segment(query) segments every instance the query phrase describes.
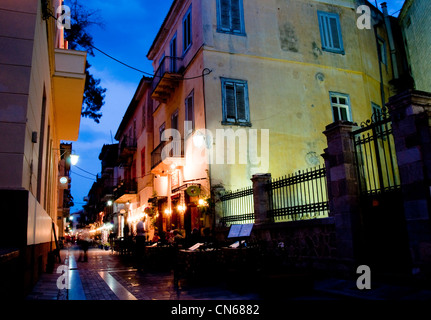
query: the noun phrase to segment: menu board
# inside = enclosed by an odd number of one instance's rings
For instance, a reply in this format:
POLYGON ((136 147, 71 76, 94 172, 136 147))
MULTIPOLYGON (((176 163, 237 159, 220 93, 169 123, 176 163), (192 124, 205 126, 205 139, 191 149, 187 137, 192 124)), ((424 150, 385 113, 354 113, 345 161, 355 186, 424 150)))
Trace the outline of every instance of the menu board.
POLYGON ((241 224, 237 225, 231 225, 230 230, 228 236, 228 238, 232 238, 249 237, 251 233, 253 226, 253 224, 241 224))

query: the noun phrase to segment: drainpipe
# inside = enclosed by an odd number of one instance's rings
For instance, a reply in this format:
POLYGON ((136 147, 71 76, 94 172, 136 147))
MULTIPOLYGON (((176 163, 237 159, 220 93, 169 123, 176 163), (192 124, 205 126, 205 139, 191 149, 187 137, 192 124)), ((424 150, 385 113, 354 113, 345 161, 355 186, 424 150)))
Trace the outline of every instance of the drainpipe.
POLYGON ((389 40, 389 45, 390 47, 392 64, 394 79, 398 79, 399 78, 397 62, 396 53, 392 31, 386 2, 383 2, 381 5, 383 12, 385 22, 389 40))
POLYGON ((378 37, 377 28, 380 23, 378 23, 374 25, 374 30, 376 43, 377 49, 377 59, 379 66, 380 83, 380 87, 381 103, 382 108, 384 107, 386 103, 385 98, 384 85, 383 80, 382 67, 379 55, 379 44, 378 37))

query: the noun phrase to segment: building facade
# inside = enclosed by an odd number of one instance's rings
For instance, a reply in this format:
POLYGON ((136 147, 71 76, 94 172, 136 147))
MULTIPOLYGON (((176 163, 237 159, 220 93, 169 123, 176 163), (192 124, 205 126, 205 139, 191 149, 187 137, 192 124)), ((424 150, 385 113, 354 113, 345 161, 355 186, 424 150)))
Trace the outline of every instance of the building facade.
MULTIPOLYGON (((179 159, 167 159, 158 165, 152 164, 152 172, 157 176, 168 178, 180 167, 180 185, 186 181, 199 184, 199 189, 208 194, 209 186, 232 190, 249 186, 253 174, 270 172, 274 178, 299 170, 324 164, 320 156, 327 144, 322 133, 327 124, 339 120, 360 122, 371 117, 372 112, 381 108, 397 90, 390 82, 396 77, 396 62, 390 46, 394 40, 389 32, 384 15, 367 1, 276 1, 239 0, 225 1, 176 0, 173 4, 147 55, 155 69, 152 92, 154 103, 154 153, 162 153, 157 149, 164 147, 162 133, 169 128, 177 129, 180 135, 167 134, 166 140, 180 141, 179 159), (370 9, 369 28, 358 28, 358 5, 365 5, 370 9)), ((168 185, 168 207, 172 209, 172 187, 168 185)), ((175 144, 170 142, 170 148, 175 151, 175 144)))
MULTIPOLYGON (((114 189, 113 198, 115 205, 115 222, 118 236, 127 236, 134 233, 136 224, 139 219, 143 218, 145 208, 148 207, 148 200, 152 197, 153 193, 152 175, 150 171, 151 157, 151 153, 153 146, 152 100, 150 94, 152 79, 143 77, 129 105, 114 138, 119 141, 116 175, 117 186, 114 189)), ((149 229, 149 219, 146 223, 146 228, 149 229)))
POLYGON ((11 277, 16 276, 14 286, 21 289, 23 294, 37 280, 38 276, 46 267, 48 251, 55 250, 53 229, 58 234, 57 218, 58 198, 58 166, 62 155, 60 145, 61 140, 72 141, 77 140, 78 136, 85 79, 86 52, 68 50, 63 37, 63 30, 48 13, 55 13, 61 1, 27 1, 2 1, 0 5, 0 45, 2 49, 0 55, 0 168, 0 196, 3 215, 0 232, 0 246, 4 248, 16 248, 19 252, 19 267, 11 277))
POLYGON ((406 0, 399 16, 400 25, 402 30, 410 68, 411 75, 413 76, 415 83, 415 89, 428 92, 431 91, 431 81, 430 77, 431 63, 429 57, 429 52, 431 48, 431 37, 429 33, 424 30, 431 30, 431 23, 429 16, 431 13, 431 2, 424 0, 406 0))

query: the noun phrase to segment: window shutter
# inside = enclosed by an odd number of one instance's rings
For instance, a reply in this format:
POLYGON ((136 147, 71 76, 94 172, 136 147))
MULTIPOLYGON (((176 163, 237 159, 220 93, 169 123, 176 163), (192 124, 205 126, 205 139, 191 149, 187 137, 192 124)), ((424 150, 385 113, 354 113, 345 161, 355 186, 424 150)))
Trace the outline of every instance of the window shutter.
POLYGON ((190 126, 188 123, 186 130, 186 135, 190 134, 193 130, 194 128, 194 124, 193 105, 193 97, 192 95, 188 97, 187 97, 185 101, 186 119, 186 121, 188 121, 192 122, 190 126))
POLYGON ((230 30, 230 18, 231 20, 230 13, 230 0, 220 0, 220 20, 221 26, 220 26, 222 30, 230 30))
POLYGON ((321 31, 322 39, 322 43, 323 47, 328 47, 329 45, 329 41, 328 37, 329 37, 327 25, 327 20, 326 22, 327 17, 324 15, 320 15, 321 31))
POLYGON ((322 48, 332 52, 340 53, 344 53, 343 46, 340 24, 339 18, 338 14, 332 13, 322 12, 318 12, 319 25, 320 29, 322 44, 322 48))
POLYGON ((146 173, 145 166, 145 149, 146 151, 145 146, 141 151, 141 176, 144 177, 146 173))
POLYGON ((330 30, 332 39, 332 42, 331 47, 335 49, 341 49, 339 34, 337 19, 334 17, 329 17, 330 30))
POLYGON ((236 118, 235 103, 235 88, 234 84, 230 83, 226 83, 225 88, 225 101, 226 121, 228 121, 235 122, 236 118))
POLYGON ((240 4, 240 0, 231 0, 231 25, 232 31, 237 32, 241 32, 241 19, 240 4))
POLYGON ((237 109, 237 120, 243 122, 247 121, 246 113, 245 94, 245 86, 242 84, 236 84, 236 99, 237 105, 236 103, 237 109))

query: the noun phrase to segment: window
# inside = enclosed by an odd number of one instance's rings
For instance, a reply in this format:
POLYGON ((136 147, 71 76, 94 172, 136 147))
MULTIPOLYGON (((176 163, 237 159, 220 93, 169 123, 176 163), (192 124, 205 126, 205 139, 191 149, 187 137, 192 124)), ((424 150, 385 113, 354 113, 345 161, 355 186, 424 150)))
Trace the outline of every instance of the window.
POLYGON ((175 34, 172 39, 170 43, 170 71, 174 73, 177 71, 177 65, 176 61, 177 53, 177 35, 175 34))
POLYGON ((339 53, 344 54, 344 50, 341 31, 340 22, 338 14, 334 13, 330 13, 318 11, 318 17, 321 37, 322 45, 323 50, 335 53, 339 53))
POLYGON ((173 129, 178 130, 178 110, 176 110, 171 116, 171 128, 173 129))
POLYGON ((194 131, 194 92, 192 91, 186 99, 185 102, 185 119, 186 123, 185 132, 185 136, 187 136, 194 131))
POLYGON ((142 132, 145 129, 146 125, 146 112, 147 106, 148 105, 144 104, 142 110, 142 132))
POLYGON ((165 123, 163 123, 159 128, 159 140, 161 144, 162 142, 162 135, 165 130, 165 123))
POLYGON ((223 32, 243 35, 245 34, 243 8, 243 0, 217 0, 217 32, 223 32))
POLYGON ((190 7, 187 12, 183 20, 183 54, 188 50, 192 43, 192 22, 191 11, 191 7, 190 7))
POLYGON ((227 124, 250 125, 249 109, 248 100, 248 90, 247 81, 242 80, 238 80, 228 79, 222 78, 222 99, 223 119, 222 124, 227 124))
POLYGON ((146 175, 145 158, 145 154, 146 148, 144 147, 141 151, 141 177, 144 177, 146 175))
POLYGON ((163 54, 159 60, 159 69, 158 74, 161 78, 165 73, 166 71, 165 64, 165 55, 163 52, 163 54))
POLYGON ((379 61, 386 65, 387 65, 387 54, 385 41, 379 37, 378 40, 378 49, 379 61))
POLYGON ((351 113, 350 108, 350 100, 348 95, 339 93, 335 93, 331 92, 330 95, 331 105, 333 113, 333 116, 334 122, 337 121, 341 120, 348 121, 352 121, 351 113))
MULTIPOLYGON (((382 109, 380 106, 373 102, 371 102, 372 110, 372 114, 371 119, 373 123, 383 120, 383 116, 382 109)), ((376 128, 376 133, 379 134, 383 132, 385 128, 383 124, 377 127, 376 128)))
POLYGON ((382 112, 381 107, 378 105, 372 102, 371 104, 372 106, 372 119, 375 121, 381 120, 382 112))

